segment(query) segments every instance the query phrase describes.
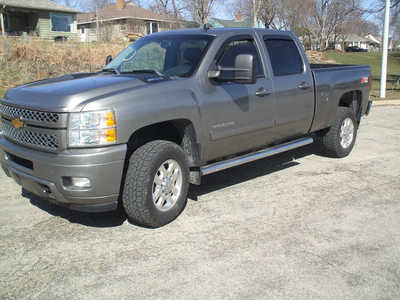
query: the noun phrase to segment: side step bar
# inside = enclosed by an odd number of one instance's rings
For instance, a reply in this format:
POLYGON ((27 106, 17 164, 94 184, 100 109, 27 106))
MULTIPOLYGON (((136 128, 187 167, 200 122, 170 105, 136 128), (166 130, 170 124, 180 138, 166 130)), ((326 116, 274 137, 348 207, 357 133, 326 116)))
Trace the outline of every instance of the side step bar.
POLYGON ((201 175, 206 175, 244 164, 257 160, 278 154, 284 152, 307 145, 313 143, 313 138, 309 137, 298 139, 293 141, 271 147, 237 157, 223 161, 215 163, 201 167, 201 175))

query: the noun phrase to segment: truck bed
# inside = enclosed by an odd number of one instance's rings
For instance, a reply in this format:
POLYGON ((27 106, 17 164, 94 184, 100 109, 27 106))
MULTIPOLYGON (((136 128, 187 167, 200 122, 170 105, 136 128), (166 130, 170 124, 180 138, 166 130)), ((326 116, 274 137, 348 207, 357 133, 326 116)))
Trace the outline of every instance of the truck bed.
POLYGON ((341 97, 348 91, 359 91, 362 99, 361 103, 362 113, 366 111, 369 95, 369 84, 362 83, 361 78, 370 76, 370 67, 367 65, 351 65, 329 64, 311 64, 310 67, 312 71, 314 81, 315 97, 315 117, 311 131, 317 131, 321 129, 330 127, 335 117, 337 107, 341 97))

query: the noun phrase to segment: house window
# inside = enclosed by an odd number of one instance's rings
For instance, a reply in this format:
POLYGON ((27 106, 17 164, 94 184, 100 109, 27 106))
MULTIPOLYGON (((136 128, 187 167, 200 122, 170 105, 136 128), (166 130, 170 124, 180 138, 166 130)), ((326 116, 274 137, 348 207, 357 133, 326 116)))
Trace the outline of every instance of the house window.
POLYGON ((150 22, 146 23, 146 33, 149 34, 155 33, 159 31, 159 23, 155 22, 150 22))
POLYGON ((72 15, 61 14, 57 13, 51 13, 51 31, 70 32, 72 32, 73 24, 73 19, 72 15))
POLYGON ((155 22, 150 23, 152 24, 152 33, 155 33, 159 31, 158 28, 159 30, 159 25, 158 27, 159 24, 155 22))
POLYGON ((121 20, 120 23, 120 30, 121 32, 125 32, 127 30, 126 21, 127 20, 121 20))

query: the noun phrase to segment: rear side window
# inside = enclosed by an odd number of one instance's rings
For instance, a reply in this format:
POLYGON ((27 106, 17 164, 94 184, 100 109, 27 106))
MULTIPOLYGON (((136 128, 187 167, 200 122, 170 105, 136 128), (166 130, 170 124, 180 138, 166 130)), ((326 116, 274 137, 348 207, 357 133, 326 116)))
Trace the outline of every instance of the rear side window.
POLYGON ((265 42, 270 58, 273 71, 275 76, 282 76, 294 74, 298 74, 303 72, 303 63, 301 57, 295 44, 292 40, 276 39, 266 39, 265 42))

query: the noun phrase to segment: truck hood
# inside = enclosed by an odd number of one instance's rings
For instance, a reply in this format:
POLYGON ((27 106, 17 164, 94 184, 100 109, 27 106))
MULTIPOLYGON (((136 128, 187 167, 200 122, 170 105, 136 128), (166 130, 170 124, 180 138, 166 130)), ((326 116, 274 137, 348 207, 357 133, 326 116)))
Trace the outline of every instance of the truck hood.
POLYGON ((60 112, 67 112, 80 111, 87 102, 131 89, 135 89, 139 87, 149 85, 149 83, 129 75, 120 75, 104 73, 81 73, 79 74, 73 74, 51 79, 34 82, 17 87, 9 90, 2 101, 13 105, 45 111, 60 112))

